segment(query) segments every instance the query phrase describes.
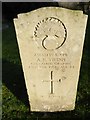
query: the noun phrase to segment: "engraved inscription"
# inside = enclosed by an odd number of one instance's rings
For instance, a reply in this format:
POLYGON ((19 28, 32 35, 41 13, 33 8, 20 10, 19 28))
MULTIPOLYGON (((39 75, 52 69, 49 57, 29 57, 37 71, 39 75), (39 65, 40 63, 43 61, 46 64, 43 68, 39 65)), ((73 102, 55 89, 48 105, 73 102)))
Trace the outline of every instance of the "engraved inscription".
POLYGON ((61 69, 63 73, 64 72, 65 72, 66 69, 71 68, 69 69, 74 69, 75 66, 71 63, 71 61, 66 58, 68 58, 68 54, 66 53, 61 54, 63 53, 54 53, 48 54, 36 53, 34 54, 34 58, 33 62, 30 63, 29 68, 34 68, 47 69, 45 68, 52 69, 57 69, 55 70, 61 69))

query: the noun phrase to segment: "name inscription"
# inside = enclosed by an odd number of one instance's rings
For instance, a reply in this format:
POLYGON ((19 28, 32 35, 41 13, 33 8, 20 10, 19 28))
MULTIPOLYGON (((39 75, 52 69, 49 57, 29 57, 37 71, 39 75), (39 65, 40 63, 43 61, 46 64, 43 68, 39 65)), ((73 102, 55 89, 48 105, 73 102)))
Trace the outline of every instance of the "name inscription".
POLYGON ((59 70, 57 69, 62 69, 63 73, 65 70, 65 69, 70 68, 71 69, 72 68, 73 70, 74 66, 71 62, 72 61, 68 60, 68 54, 66 53, 43 53, 45 54, 41 53, 35 53, 34 56, 34 60, 31 62, 30 63, 29 68, 35 68, 46 69, 46 68, 50 69, 54 69, 59 70))

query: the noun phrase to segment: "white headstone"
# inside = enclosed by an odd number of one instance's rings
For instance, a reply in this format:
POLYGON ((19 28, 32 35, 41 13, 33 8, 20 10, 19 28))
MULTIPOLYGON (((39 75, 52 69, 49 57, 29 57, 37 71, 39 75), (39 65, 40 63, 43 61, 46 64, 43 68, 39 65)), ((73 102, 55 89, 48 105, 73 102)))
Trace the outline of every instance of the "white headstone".
POLYGON ((28 13, 19 14, 17 19, 14 19, 14 21, 16 32, 19 47, 22 64, 25 78, 26 85, 30 103, 31 111, 47 111, 51 112, 56 111, 60 111, 73 110, 75 106, 75 102, 76 98, 77 88, 79 77, 80 66, 82 54, 85 35, 85 32, 87 20, 87 15, 84 15, 82 11, 69 10, 67 9, 56 7, 45 7, 47 8, 42 8, 32 11, 28 13))

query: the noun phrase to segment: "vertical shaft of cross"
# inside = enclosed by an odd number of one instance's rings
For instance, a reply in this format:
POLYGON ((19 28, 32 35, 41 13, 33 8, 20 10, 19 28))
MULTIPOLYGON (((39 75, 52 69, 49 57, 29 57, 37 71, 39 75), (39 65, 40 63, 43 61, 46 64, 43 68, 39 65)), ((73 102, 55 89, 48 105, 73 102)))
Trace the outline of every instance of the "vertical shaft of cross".
POLYGON ((51 94, 53 94, 53 71, 51 71, 51 94))

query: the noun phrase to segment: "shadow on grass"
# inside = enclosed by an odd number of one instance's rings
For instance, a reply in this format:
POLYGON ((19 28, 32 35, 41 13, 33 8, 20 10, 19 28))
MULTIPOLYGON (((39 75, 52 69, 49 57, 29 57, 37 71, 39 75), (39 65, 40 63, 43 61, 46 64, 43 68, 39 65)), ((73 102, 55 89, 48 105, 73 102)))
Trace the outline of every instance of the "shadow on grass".
POLYGON ((2 75, 3 81, 2 81, 13 94, 26 105, 29 106, 28 97, 26 88, 25 83, 24 77, 23 74, 22 67, 19 65, 17 65, 8 61, 4 60, 2 62, 2 75))
POLYGON ((52 113, 48 112, 44 113, 46 112, 35 112, 32 114, 31 115, 32 118, 38 118, 36 119, 40 118, 38 119, 40 120, 41 117, 41 120, 43 120, 43 118, 46 118, 46 120, 50 120, 50 118, 53 120, 59 120, 57 119, 64 120, 73 120, 71 119, 76 120, 88 120, 89 117, 90 119, 90 117, 89 113, 84 112, 82 113, 76 112, 78 111, 72 110, 74 111, 69 111, 55 112, 50 112, 52 113), (35 116, 34 117, 34 115, 35 115, 35 116))

